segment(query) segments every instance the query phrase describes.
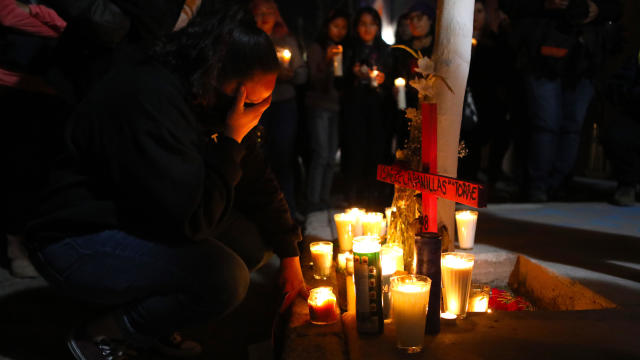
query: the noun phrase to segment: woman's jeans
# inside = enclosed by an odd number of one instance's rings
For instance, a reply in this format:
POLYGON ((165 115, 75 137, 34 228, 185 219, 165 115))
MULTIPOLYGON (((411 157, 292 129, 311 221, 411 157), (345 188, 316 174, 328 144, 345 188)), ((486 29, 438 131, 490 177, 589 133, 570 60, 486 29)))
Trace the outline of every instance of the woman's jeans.
POLYGON ((591 81, 587 79, 581 79, 574 85, 560 79, 553 80, 529 76, 525 82, 532 126, 531 133, 531 143, 528 170, 530 180, 529 193, 545 193, 560 186, 566 177, 572 170, 576 160, 579 147, 581 130, 588 106, 593 94, 593 87, 591 81))
POLYGON ((226 238, 229 245, 240 249, 236 251, 219 241, 212 239, 179 247, 172 247, 144 240, 121 231, 113 230, 70 238, 46 247, 35 254, 36 260, 43 275, 48 281, 61 288, 70 295, 91 302, 119 307, 126 319, 136 332, 156 338, 165 337, 186 326, 219 318, 240 304, 247 292, 250 274, 247 265, 254 268, 262 259, 265 249, 255 242, 257 231, 247 225, 235 230, 235 234, 226 238))
POLYGON ((329 204, 331 188, 333 180, 335 162, 335 158, 338 148, 338 126, 339 116, 338 112, 317 108, 311 108, 309 111, 309 135, 311 150, 311 159, 309 171, 307 195, 310 204, 316 206, 322 203, 325 205, 329 204))

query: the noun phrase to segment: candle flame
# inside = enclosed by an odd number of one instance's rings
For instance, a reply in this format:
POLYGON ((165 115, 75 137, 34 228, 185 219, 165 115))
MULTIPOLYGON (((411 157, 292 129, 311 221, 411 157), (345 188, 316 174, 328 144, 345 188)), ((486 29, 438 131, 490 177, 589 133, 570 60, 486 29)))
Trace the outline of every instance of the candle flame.
POLYGON ((285 60, 289 60, 291 58, 292 54, 290 50, 288 49, 284 49, 282 53, 283 57, 285 60))
POLYGON ((377 236, 358 236, 353 239, 353 251, 357 253, 372 253, 379 252, 381 248, 380 242, 380 238, 377 236))
POLYGON ((400 77, 394 80, 394 85, 397 87, 402 87, 406 85, 406 82, 404 78, 400 77))
POLYGON ((468 269, 473 267, 474 262, 473 257, 469 257, 470 254, 466 254, 450 253, 452 254, 447 254, 443 256, 442 261, 442 266, 450 268, 459 269, 468 269))
POLYGON ((441 313, 440 315, 442 319, 447 319, 449 320, 454 319, 458 316, 456 315, 451 313, 445 312, 446 313, 441 313))

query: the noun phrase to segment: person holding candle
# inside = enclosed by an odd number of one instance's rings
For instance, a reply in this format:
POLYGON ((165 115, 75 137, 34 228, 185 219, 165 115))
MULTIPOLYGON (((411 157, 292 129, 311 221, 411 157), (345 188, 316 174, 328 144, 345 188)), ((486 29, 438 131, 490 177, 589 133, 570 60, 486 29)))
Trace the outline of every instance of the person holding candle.
MULTIPOLYGON (((404 43, 400 43, 425 56, 431 57, 434 42, 435 10, 431 4, 424 0, 418 0, 407 10, 406 17, 408 20, 410 35, 410 39, 404 43)), ((408 85, 409 81, 415 78, 415 73, 414 69, 417 68, 417 60, 408 52, 403 49, 396 48, 392 50, 393 68, 393 79, 402 78, 406 81, 405 94, 405 107, 414 108, 418 108, 417 98, 418 98, 416 89, 408 85)), ((396 111, 394 131, 398 148, 404 148, 405 144, 409 137, 409 121, 405 116, 405 112, 400 109, 396 111)), ((399 104, 400 89, 396 87, 394 90, 396 100, 399 104)))
POLYGON ((389 49, 380 36, 381 23, 380 16, 376 10, 370 7, 364 7, 357 12, 354 22, 355 35, 352 46, 347 53, 346 80, 342 145, 342 167, 347 185, 347 200, 351 205, 383 210, 382 204, 388 204, 391 199, 385 199, 391 192, 386 185, 376 180, 377 164, 390 162, 391 158, 390 150, 392 125, 388 119, 393 110, 390 89, 394 78, 387 79, 386 73, 390 66, 389 49))
POLYGON ((108 359, 133 347, 140 351, 154 350, 185 356, 196 356, 201 350, 199 344, 172 337, 173 332, 197 322, 220 318, 241 303, 249 286, 249 272, 259 266, 269 248, 281 258, 281 283, 287 296, 283 307, 306 290, 299 263, 297 245, 301 232, 290 217, 286 202, 260 152, 255 126, 270 102, 279 67, 271 39, 254 25, 252 18, 239 7, 203 9, 184 30, 165 38, 144 61, 121 65, 94 88, 69 122, 69 146, 54 168, 49 186, 38 212, 29 225, 27 235, 31 258, 43 277, 72 296, 111 306, 115 310, 76 328, 67 342, 76 359, 108 359))
POLYGON ((295 148, 298 128, 298 108, 296 100, 296 87, 306 82, 308 74, 307 68, 305 64, 296 39, 290 34, 288 29, 281 17, 276 3, 272 0, 253 0, 250 5, 258 27, 270 36, 277 49, 288 50, 291 54, 289 63, 280 67, 271 105, 261 118, 260 123, 264 128, 264 145, 268 161, 275 174, 289 207, 292 217, 300 219, 297 210, 295 194, 295 180, 294 171, 297 167, 295 148))
POLYGON ((305 100, 307 111, 309 142, 311 158, 310 162, 307 188, 308 212, 330 208, 330 196, 333 179, 336 153, 338 149, 340 102, 339 98, 343 82, 342 70, 343 72, 342 54, 345 46, 344 41, 348 32, 349 15, 343 10, 337 9, 330 13, 318 38, 310 48, 308 53, 309 85, 305 100), (336 66, 339 66, 340 73, 336 74, 336 66))

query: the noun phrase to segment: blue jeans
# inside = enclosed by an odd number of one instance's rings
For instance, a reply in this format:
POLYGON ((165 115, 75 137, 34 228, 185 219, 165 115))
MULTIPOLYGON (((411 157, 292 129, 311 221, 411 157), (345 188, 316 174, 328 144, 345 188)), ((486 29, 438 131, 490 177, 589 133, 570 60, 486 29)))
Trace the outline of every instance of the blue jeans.
POLYGON ((311 151, 311 158, 309 170, 307 196, 310 204, 315 205, 322 203, 328 204, 330 199, 330 195, 334 172, 335 158, 338 148, 338 128, 339 114, 333 111, 316 108, 309 109, 309 135, 311 151))
POLYGON ((35 257, 43 276, 50 282, 64 290, 70 295, 87 301, 108 305, 116 305, 136 332, 149 337, 159 338, 168 336, 177 330, 194 323, 219 318, 237 306, 244 298, 249 285, 249 271, 243 260, 231 249, 219 241, 212 239, 179 247, 172 247, 144 240, 118 230, 111 230, 93 234, 69 238, 40 250, 35 257))
POLYGON ((294 99, 272 102, 270 106, 263 114, 259 123, 264 126, 265 132, 265 151, 268 162, 278 182, 288 204, 292 218, 296 211, 295 190, 295 179, 296 157, 295 150, 298 121, 298 112, 295 97, 294 99))
POLYGON ((529 192, 545 192, 556 189, 573 169, 579 148, 581 130, 588 106, 593 95, 593 87, 591 81, 587 79, 582 79, 573 86, 560 79, 535 78, 530 76, 525 79, 529 111, 532 126, 531 133, 531 142, 528 169, 530 183, 529 192))

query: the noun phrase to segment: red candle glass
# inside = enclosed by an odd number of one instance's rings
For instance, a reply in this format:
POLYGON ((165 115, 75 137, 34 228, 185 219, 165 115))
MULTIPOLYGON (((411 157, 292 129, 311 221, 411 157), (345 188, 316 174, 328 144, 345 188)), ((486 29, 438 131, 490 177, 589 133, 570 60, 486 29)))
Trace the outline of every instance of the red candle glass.
POLYGON ((332 287, 319 287, 311 290, 308 303, 310 318, 311 322, 315 324, 330 324, 335 322, 338 320, 339 312, 335 294, 333 292, 332 287))

